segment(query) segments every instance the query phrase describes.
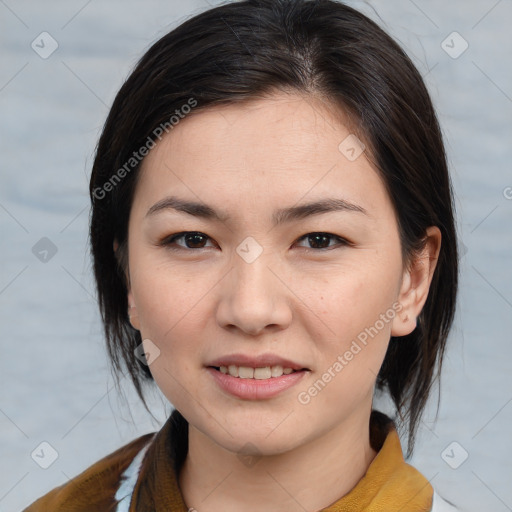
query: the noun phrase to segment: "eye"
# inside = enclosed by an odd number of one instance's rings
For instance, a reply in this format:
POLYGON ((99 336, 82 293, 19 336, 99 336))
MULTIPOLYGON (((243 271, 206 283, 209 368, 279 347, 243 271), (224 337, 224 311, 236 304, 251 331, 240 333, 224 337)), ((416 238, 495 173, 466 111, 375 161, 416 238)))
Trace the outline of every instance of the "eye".
POLYGON ((337 246, 329 246, 329 242, 332 240, 337 240, 339 245, 343 246, 352 245, 348 241, 336 235, 330 233, 320 232, 313 232, 302 236, 298 241, 304 240, 308 241, 311 247, 305 249, 310 249, 322 250, 334 248, 337 246))
MULTIPOLYGON (((174 234, 161 241, 159 245, 167 247, 173 250, 200 249, 207 248, 206 242, 212 239, 207 235, 201 232, 189 231, 174 234), (177 242, 182 240, 182 244, 177 242)), ((304 235, 298 239, 296 243, 304 240, 308 242, 310 247, 301 246, 309 250, 315 250, 319 251, 323 250, 336 248, 336 245, 341 246, 352 245, 349 241, 331 233, 319 232, 312 232, 304 235), (332 245, 329 242, 337 240, 338 244, 332 245)), ((215 247, 213 244, 209 247, 215 247)))
POLYGON ((160 244, 169 248, 178 250, 183 249, 200 249, 208 247, 204 245, 206 241, 210 239, 208 236, 203 233, 199 232, 188 231, 186 232, 181 232, 171 236, 164 239, 160 244), (178 240, 184 240, 185 245, 177 243, 178 240), (177 247, 172 247, 173 245, 177 245, 177 247))

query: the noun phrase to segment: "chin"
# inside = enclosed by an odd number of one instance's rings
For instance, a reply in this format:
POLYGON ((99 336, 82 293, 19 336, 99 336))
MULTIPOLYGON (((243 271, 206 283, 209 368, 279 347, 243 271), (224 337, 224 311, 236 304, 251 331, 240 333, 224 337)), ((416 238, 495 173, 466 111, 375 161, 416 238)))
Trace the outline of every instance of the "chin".
POLYGON ((205 429, 199 428, 203 433, 225 449, 239 455, 258 456, 269 456, 282 454, 294 449, 306 442, 308 436, 306 432, 301 432, 297 425, 281 423, 282 417, 277 421, 263 421, 260 414, 259 422, 251 421, 254 419, 246 416, 246 421, 241 420, 235 424, 225 425, 226 430, 217 424, 213 430, 212 423, 208 422, 205 429))

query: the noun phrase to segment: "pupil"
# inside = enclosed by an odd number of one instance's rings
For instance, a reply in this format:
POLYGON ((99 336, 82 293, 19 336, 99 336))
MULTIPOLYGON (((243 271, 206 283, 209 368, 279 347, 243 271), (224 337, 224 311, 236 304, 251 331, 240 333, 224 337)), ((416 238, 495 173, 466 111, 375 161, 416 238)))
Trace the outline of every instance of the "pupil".
POLYGON ((326 235, 320 234, 316 235, 309 236, 310 240, 310 245, 315 248, 318 248, 318 245, 322 245, 322 241, 325 242, 327 241, 327 247, 328 245, 328 238, 330 238, 326 235), (317 242, 320 240, 320 243, 317 242))
POLYGON ((186 235, 186 241, 188 246, 191 245, 194 247, 196 246, 193 244, 199 244, 200 247, 201 245, 201 239, 204 238, 202 235, 198 234, 190 234, 186 235))

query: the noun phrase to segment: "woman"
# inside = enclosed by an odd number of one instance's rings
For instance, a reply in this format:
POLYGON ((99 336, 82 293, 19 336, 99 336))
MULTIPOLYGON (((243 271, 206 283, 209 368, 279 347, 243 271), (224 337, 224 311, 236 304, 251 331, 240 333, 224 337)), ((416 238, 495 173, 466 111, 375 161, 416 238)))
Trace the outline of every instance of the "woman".
POLYGON ((99 142, 90 183, 92 210, 90 232, 96 282, 110 356, 117 371, 128 371, 143 402, 143 382, 153 380, 176 409, 160 431, 134 440, 29 506, 26 511, 260 511, 426 511, 455 510, 437 495, 426 478, 405 462, 394 421, 372 408, 375 388, 387 391, 408 434, 408 454, 412 453, 416 431, 433 382, 438 374, 456 306, 458 261, 452 189, 438 121, 421 76, 399 46, 369 19, 353 9, 332 0, 246 0, 217 7, 193 17, 156 42, 142 58, 115 98, 99 142))

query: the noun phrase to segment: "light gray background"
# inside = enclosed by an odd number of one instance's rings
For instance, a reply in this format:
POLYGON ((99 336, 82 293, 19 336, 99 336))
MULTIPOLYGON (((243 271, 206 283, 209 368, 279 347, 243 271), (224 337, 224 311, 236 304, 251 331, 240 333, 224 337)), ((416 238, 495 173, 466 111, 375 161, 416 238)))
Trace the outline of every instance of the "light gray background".
MULTIPOLYGON (((89 204, 88 181, 94 146, 115 94, 136 61, 152 42, 190 16, 208 8, 207 0, 98 1, 72 0, 66 1, 0 0, 0 173, 0 224, 1 228, 0 295, 1 352, 0 357, 0 512, 19 510, 49 490, 67 481, 108 453, 144 433, 157 430, 170 410, 157 390, 151 400, 157 421, 152 421, 137 400, 132 387, 125 387, 129 405, 120 400, 110 375, 94 293, 87 237, 89 204), (45 60, 30 47, 43 30, 49 32, 60 46, 45 60), (42 469, 30 455, 45 440, 58 452, 58 457, 48 469, 42 469), (57 247, 57 253, 43 263, 33 254, 32 247, 45 236, 57 247)), ((433 424, 436 403, 432 402, 424 421, 412 462, 444 496, 466 511, 512 511, 512 379, 512 258, 512 175, 511 171, 512 111, 511 33, 512 0, 398 0, 393 2, 377 0, 368 2, 349 2, 377 21, 403 44, 427 80, 445 134, 456 195, 460 238, 465 247, 461 262, 461 285, 457 318, 451 337, 442 382, 442 397, 438 422, 433 424), (470 46, 456 59, 465 41, 449 34, 456 30, 470 46)), ((51 451, 43 447, 44 457, 48 463, 51 451)))

